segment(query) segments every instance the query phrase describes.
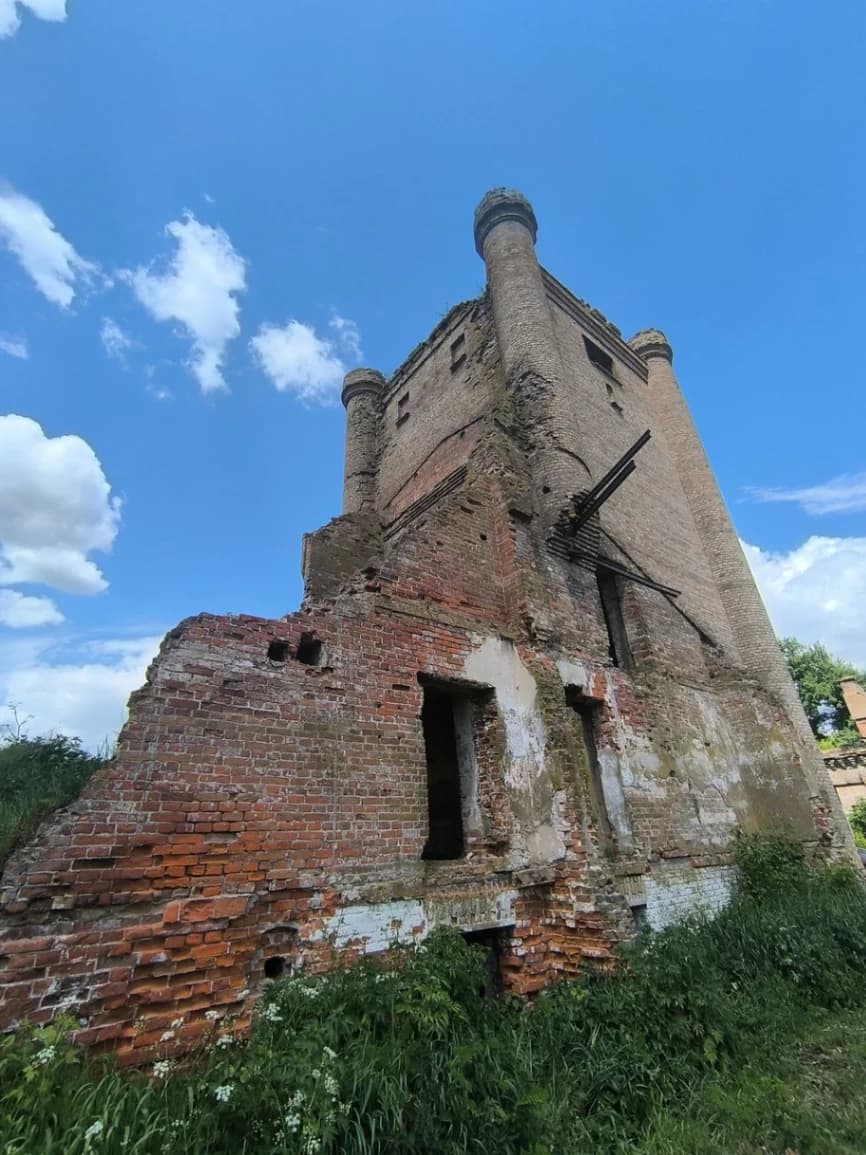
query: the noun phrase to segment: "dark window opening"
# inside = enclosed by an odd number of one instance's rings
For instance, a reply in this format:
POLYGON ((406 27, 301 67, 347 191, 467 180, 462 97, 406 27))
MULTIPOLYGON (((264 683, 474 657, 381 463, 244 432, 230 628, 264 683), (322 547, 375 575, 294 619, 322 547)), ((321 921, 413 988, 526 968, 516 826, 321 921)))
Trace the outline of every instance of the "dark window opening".
POLYGON ((323 647, 322 642, 310 633, 303 633, 298 644, 295 656, 297 661, 310 666, 317 666, 321 664, 322 652, 323 647))
POLYGON ((264 973, 266 978, 274 980, 282 976, 285 970, 285 958, 282 956, 273 956, 266 959, 264 963, 264 973))
POLYGON ((465 335, 461 333, 452 343, 450 347, 451 361, 451 368, 452 372, 459 368, 466 359, 465 335))
POLYGON ((278 640, 272 640, 268 647, 267 656, 270 661, 276 663, 284 663, 287 659, 289 655, 289 646, 286 641, 278 640))
POLYGON ((636 904, 631 907, 631 911, 634 922, 635 930, 639 934, 649 929, 649 924, 647 914, 647 907, 645 903, 643 904, 636 904))
POLYGON ((606 373, 613 376, 613 358, 607 353, 584 335, 583 339, 587 355, 592 364, 606 373))
POLYGON ((631 656, 622 608, 621 587, 619 578, 610 571, 600 568, 596 572, 597 583, 608 640, 608 650, 611 663, 615 666, 628 670, 631 665, 631 656))
POLYGON ((421 858, 429 860, 457 859, 464 853, 461 783, 454 712, 454 695, 441 688, 425 687, 423 692, 422 721, 426 757, 429 833, 421 858))
POLYGON ((592 699, 585 697, 575 686, 567 686, 565 692, 566 702, 573 709, 579 720, 581 737, 586 763, 592 799, 597 818, 599 841, 602 851, 607 854, 611 853, 615 846, 615 839, 606 804, 596 741, 596 726, 600 705, 592 699))
POLYGON ((511 928, 489 928, 484 930, 464 931, 462 935, 466 943, 483 949, 485 953, 485 978, 478 992, 481 997, 492 998, 500 994, 502 990, 501 960, 504 933, 511 928))

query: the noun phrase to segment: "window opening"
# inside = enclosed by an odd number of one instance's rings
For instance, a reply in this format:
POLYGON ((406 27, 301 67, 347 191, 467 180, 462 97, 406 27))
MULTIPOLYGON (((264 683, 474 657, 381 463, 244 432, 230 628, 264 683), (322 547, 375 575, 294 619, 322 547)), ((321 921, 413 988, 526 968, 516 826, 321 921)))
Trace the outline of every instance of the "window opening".
POLYGON ((321 664, 322 652, 323 647, 322 642, 310 633, 303 633, 298 644, 295 656, 297 661, 310 666, 317 666, 321 664))
POLYGON ((276 663, 284 663, 287 659, 289 655, 289 647, 287 642, 282 640, 272 640, 268 647, 267 656, 270 661, 276 663))
POLYGON ((502 990, 501 960, 503 951, 503 937, 513 928, 503 928, 498 927, 479 930, 461 932, 465 943, 482 948, 485 953, 485 979, 479 990, 479 996, 489 998, 496 997, 502 990))
POLYGON ((631 656, 622 608, 621 587, 619 580, 615 574, 600 567, 595 573, 608 640, 608 650, 611 663, 615 666, 628 670, 631 665, 631 656))
POLYGON ((264 963, 264 973, 266 978, 274 980, 282 976, 285 970, 285 958, 282 956, 273 956, 266 959, 264 963))
POLYGON ((451 371, 453 372, 462 365, 466 359, 465 334, 460 334, 451 344, 450 348, 451 360, 451 371))
POLYGON ((464 839, 460 772, 454 711, 454 695, 441 688, 427 686, 423 690, 422 723, 426 757, 429 834, 421 856, 424 860, 457 859, 464 853, 464 839))
POLYGON ((584 696, 573 686, 568 686, 565 691, 567 704, 573 709, 579 720, 581 737, 585 755, 591 793, 598 824, 599 843, 603 853, 610 854, 614 848, 615 841, 606 803, 595 737, 598 714, 600 708, 597 702, 584 696))
POLYGON ((613 376, 613 358, 606 352, 584 335, 583 339, 587 355, 592 364, 606 373, 613 376))

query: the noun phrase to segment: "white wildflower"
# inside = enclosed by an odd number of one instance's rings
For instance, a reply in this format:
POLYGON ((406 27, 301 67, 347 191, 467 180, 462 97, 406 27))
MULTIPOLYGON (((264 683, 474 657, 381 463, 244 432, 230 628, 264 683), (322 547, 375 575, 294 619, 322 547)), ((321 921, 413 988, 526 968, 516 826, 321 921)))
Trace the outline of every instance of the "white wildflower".
POLYGON ((336 1052, 328 1046, 325 1046, 323 1049, 325 1054, 328 1058, 332 1060, 336 1058, 336 1052))
POLYGON ((221 1017, 220 1011, 215 1009, 209 1009, 205 1014, 205 1019, 212 1022, 215 1021, 221 1017))
POLYGON ((166 1042, 171 1040, 175 1038, 175 1030, 168 1030, 162 1033, 160 1038, 160 1042, 166 1042))
POLYGON ((96 1120, 87 1128, 84 1134, 84 1140, 89 1143, 93 1139, 99 1136, 104 1131, 104 1122, 101 1120, 96 1120))
POLYGON ((180 1029, 183 1025, 185 1020, 183 1016, 181 1016, 172 1021, 171 1026, 171 1030, 176 1030, 180 1029))
POLYGON ((232 1046, 235 1042, 235 1038, 229 1034, 223 1034, 216 1040, 216 1046, 220 1048, 226 1048, 232 1046))
POLYGON ((56 1048, 52 1043, 39 1051, 34 1058, 34 1063, 40 1066, 45 1065, 53 1060, 56 1054, 56 1048))
POLYGON ((314 1080, 318 1081, 321 1077, 322 1073, 319 1068, 314 1068, 311 1073, 314 1080))
POLYGON ((173 1064, 171 1060, 160 1060, 154 1063, 152 1074, 154 1078, 161 1079, 167 1076, 171 1071, 173 1067, 173 1064))
POLYGON ((303 1149, 304 1155, 314 1155, 321 1149, 321 1141, 318 1137, 310 1135, 305 1140, 303 1149))
POLYGON ((273 1003, 269 1003, 262 1008, 261 1013, 261 1018, 266 1021, 274 1023, 282 1021, 282 1017, 277 1006, 273 1003))
POLYGON ((300 1127, 301 1117, 297 1112, 290 1112, 286 1114, 284 1122, 286 1130, 290 1133, 296 1133, 300 1127))
POLYGON ((293 1095, 289 1102, 289 1106, 293 1108, 298 1108, 302 1106, 305 1100, 305 1095, 301 1090, 297 1090, 293 1095))
POLYGON ((217 1101, 223 1103, 227 1103, 230 1099, 234 1090, 234 1084, 227 1084, 216 1087, 214 1091, 214 1095, 217 1101))
POLYGON ((323 1079, 323 1085, 326 1092, 332 1100, 336 1099, 338 1094, 339 1086, 337 1081, 332 1074, 326 1073, 323 1079))

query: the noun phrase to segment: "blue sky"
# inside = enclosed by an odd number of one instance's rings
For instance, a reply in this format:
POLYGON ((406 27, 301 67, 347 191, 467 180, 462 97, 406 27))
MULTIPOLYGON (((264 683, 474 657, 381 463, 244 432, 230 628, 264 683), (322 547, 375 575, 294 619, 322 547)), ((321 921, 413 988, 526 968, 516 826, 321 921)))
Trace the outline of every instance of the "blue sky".
POLYGON ((199 0, 0 0, 0 104, 6 111, 0 167, 0 416, 0 455, 0 700, 15 701, 35 732, 52 728, 81 733, 90 745, 114 730, 159 636, 182 617, 202 610, 281 615, 300 601, 300 535, 340 512, 343 417, 338 397, 341 374, 360 362, 390 372, 452 304, 483 289, 483 268, 472 246, 471 211, 487 187, 508 183, 531 198, 540 222, 539 256, 555 275, 629 333, 648 326, 664 328, 675 349, 675 365, 779 631, 815 640, 866 666, 866 464, 863 459, 864 371, 859 345, 866 288, 864 117, 866 8, 842 0, 820 7, 774 0, 658 1, 437 4, 199 0))

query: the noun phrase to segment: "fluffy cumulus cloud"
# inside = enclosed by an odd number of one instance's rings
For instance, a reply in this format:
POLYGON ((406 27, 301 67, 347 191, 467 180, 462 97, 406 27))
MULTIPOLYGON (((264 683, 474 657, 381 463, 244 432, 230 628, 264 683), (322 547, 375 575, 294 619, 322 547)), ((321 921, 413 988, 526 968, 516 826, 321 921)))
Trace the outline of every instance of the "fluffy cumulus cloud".
POLYGON ((764 489, 754 489, 750 491, 753 497, 762 502, 785 502, 798 504, 808 513, 813 515, 866 512, 866 473, 859 473, 840 476, 824 483, 809 487, 789 489, 774 488, 764 489))
POLYGON ((95 550, 109 550, 118 531, 120 516, 120 499, 113 496, 97 456, 87 443, 75 435, 47 437, 37 422, 23 416, 0 416, 0 587, 33 582, 74 594, 92 594, 103 590, 108 584, 95 563, 86 555, 95 550))
POLYGON ((128 695, 143 683, 147 667, 158 649, 160 636, 148 635, 59 647, 43 638, 4 647, 0 660, 0 701, 14 705, 29 734, 57 733, 80 737, 87 748, 93 750, 114 739, 125 718, 128 695))
POLYGON ((100 328, 100 339, 107 356, 125 367, 127 363, 127 355, 129 351, 136 347, 136 343, 111 317, 103 317, 100 328))
POLYGON ((354 322, 335 314, 330 323, 332 338, 318 335, 313 327, 293 319, 282 326, 263 324, 250 343, 254 357, 278 390, 291 392, 302 401, 328 403, 335 398, 347 369, 347 360, 356 364, 362 356, 359 331, 354 322))
POLYGON ((20 9, 27 9, 35 16, 45 21, 62 22, 67 18, 66 0, 0 0, 0 38, 12 37, 20 26, 20 9))
POLYGON ((243 258, 235 251, 228 235, 221 229, 200 223, 192 213, 186 213, 182 219, 170 222, 165 230, 177 245, 167 267, 162 271, 149 266, 123 271, 120 276, 129 283, 139 301, 157 321, 174 321, 181 325, 192 341, 192 354, 189 367, 204 393, 227 388, 222 368, 226 347, 240 332, 238 294, 246 289, 246 267, 243 258))
POLYGON ((53 602, 47 597, 26 595, 14 590, 0 588, 0 626, 15 629, 60 624, 63 620, 63 616, 53 602))
POLYGON ((0 241, 16 258, 39 290, 48 300, 62 308, 67 308, 72 302, 78 289, 87 285, 98 271, 98 267, 80 256, 69 241, 57 230, 53 222, 38 203, 10 188, 0 188, 0 241))
POLYGON ((866 669, 866 537, 837 538, 813 536, 796 548, 786 552, 771 552, 743 542, 743 546, 777 633, 781 636, 793 636, 806 643, 821 641, 831 652, 866 669))
POLYGON ((26 339, 0 335, 0 351, 12 357, 19 359, 29 359, 29 350, 26 339))

